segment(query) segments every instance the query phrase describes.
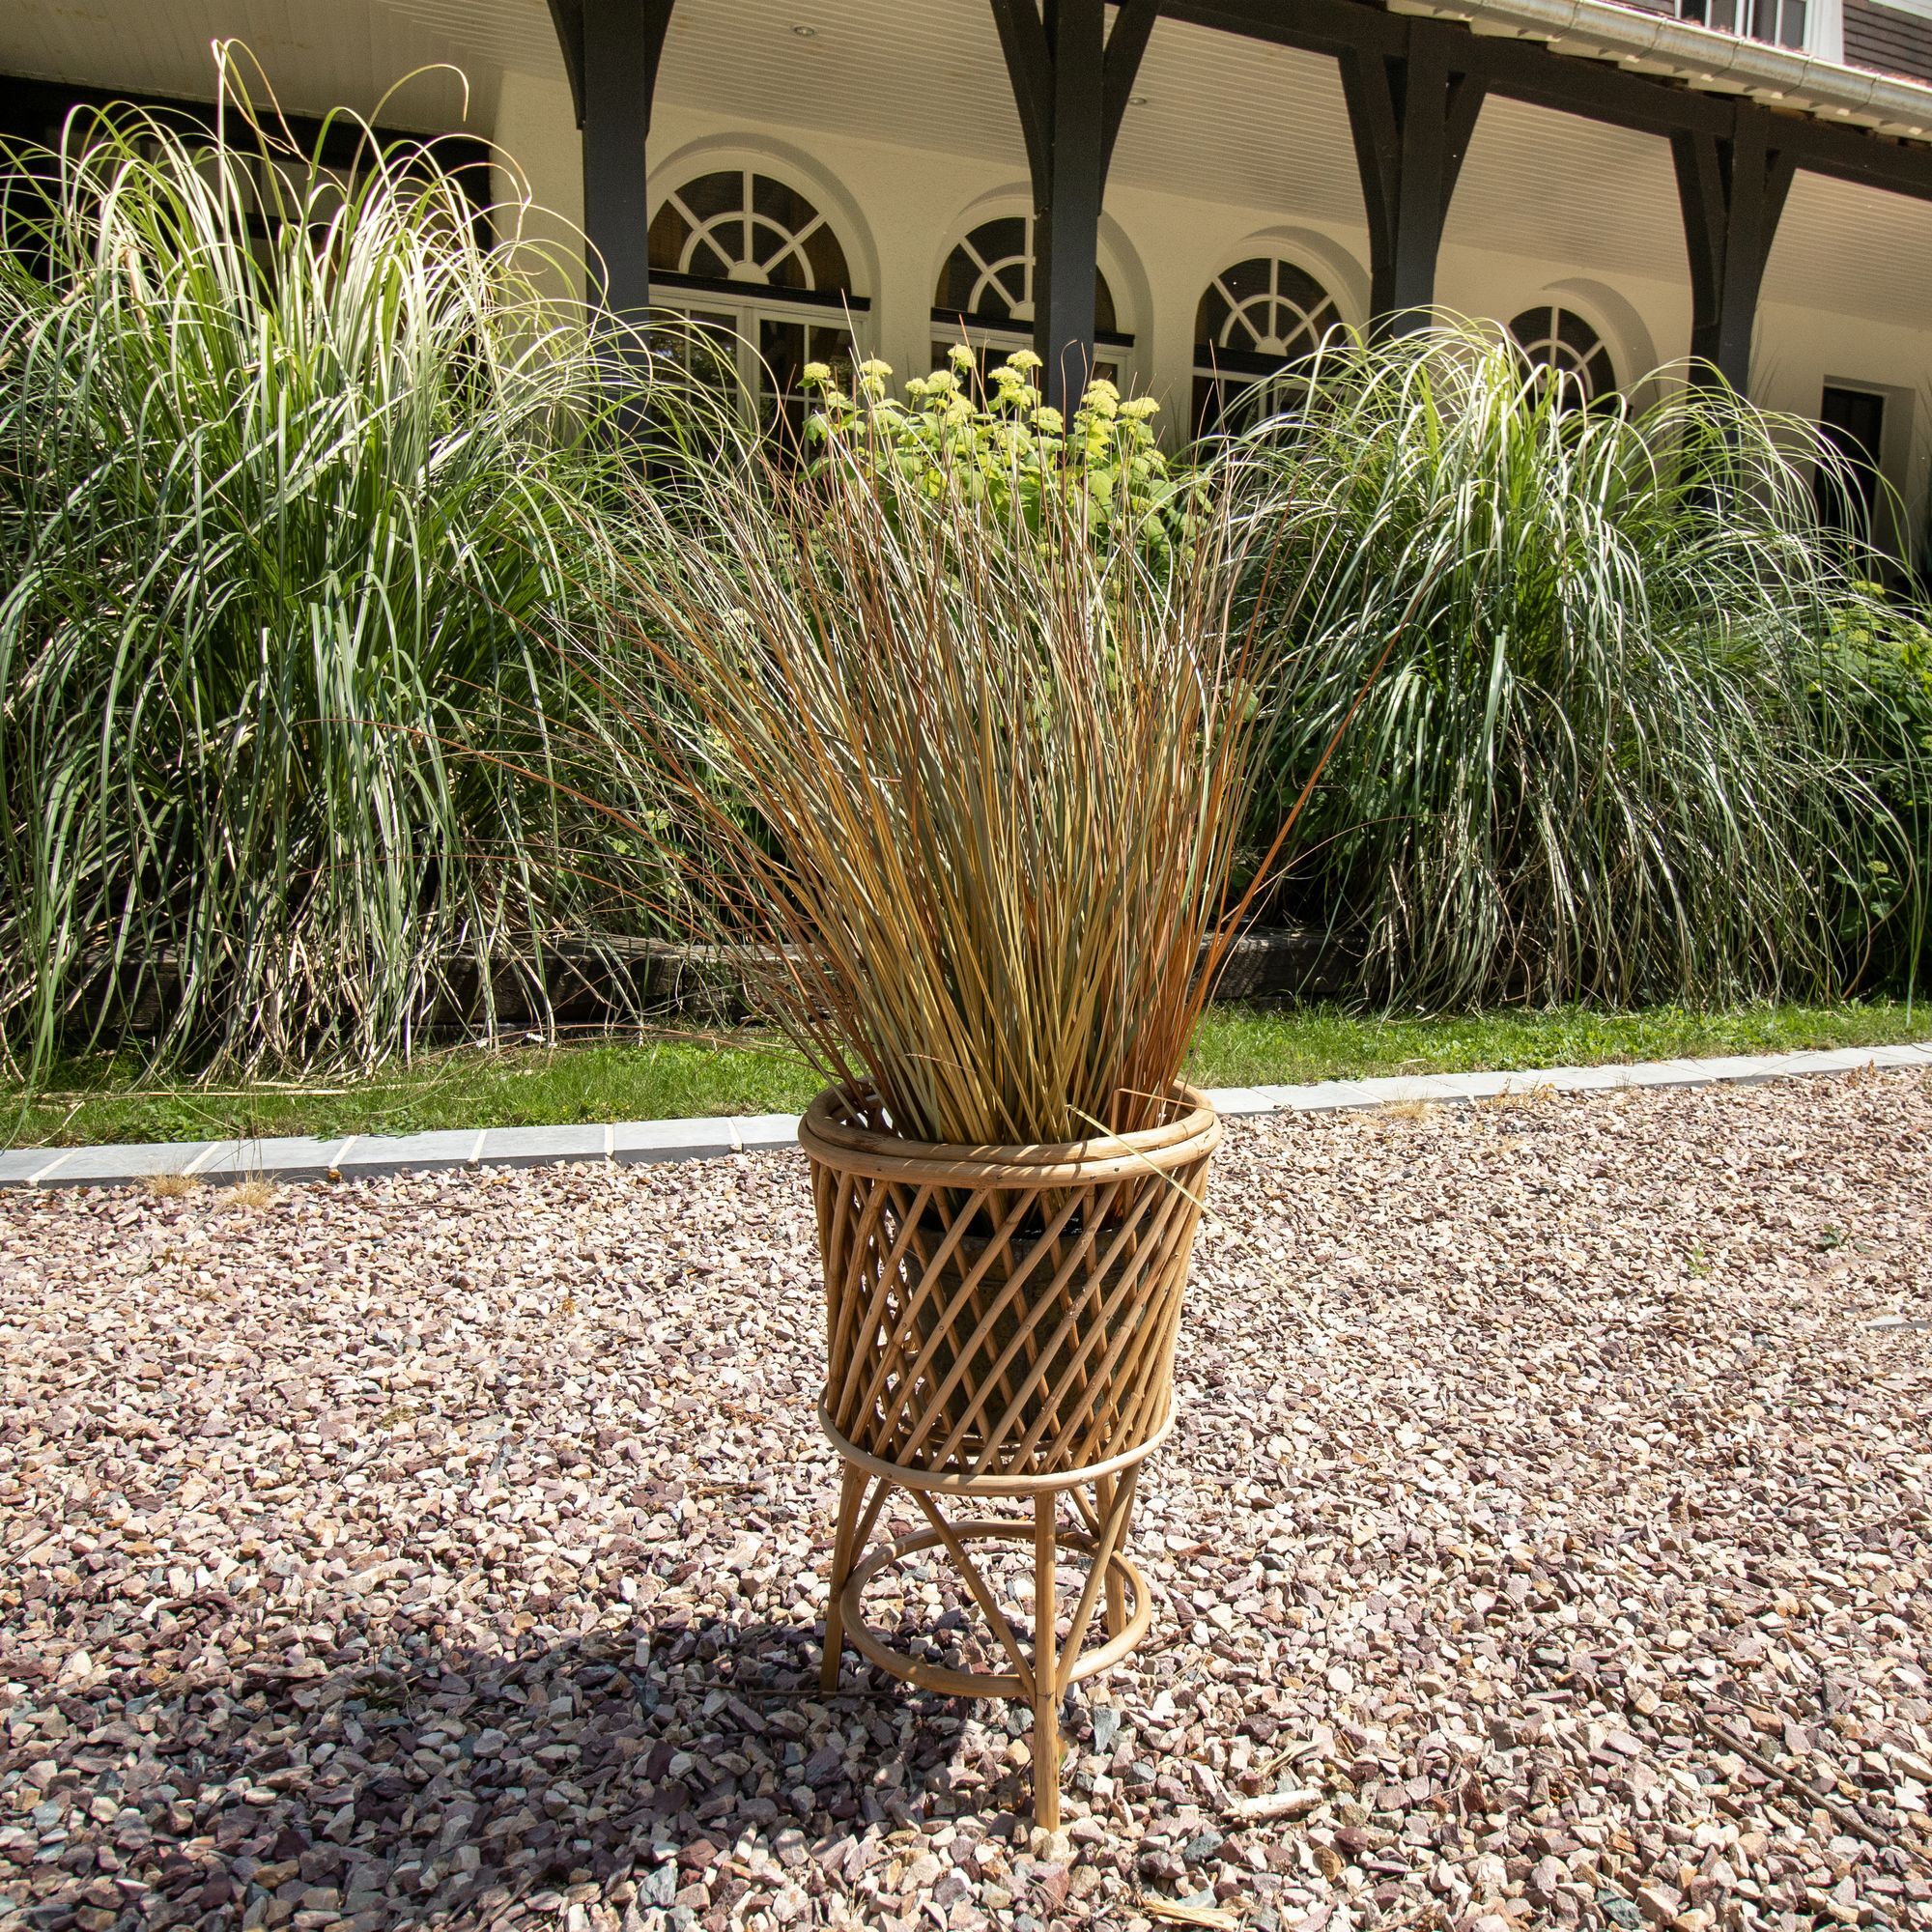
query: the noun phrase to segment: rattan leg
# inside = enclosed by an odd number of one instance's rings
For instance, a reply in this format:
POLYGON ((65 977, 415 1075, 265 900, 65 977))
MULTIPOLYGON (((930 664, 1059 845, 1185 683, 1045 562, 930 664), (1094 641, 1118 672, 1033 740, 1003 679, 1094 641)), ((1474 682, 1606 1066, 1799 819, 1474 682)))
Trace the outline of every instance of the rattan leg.
MULTIPOLYGON (((1115 1567, 1109 1564, 1105 1575, 1105 1627, 1110 1637, 1120 1635, 1126 1626, 1127 1613, 1125 1593, 1122 1579, 1115 1567)), ((1099 1477, 1094 1482, 1096 1531, 1110 1520, 1116 1507, 1125 1503, 1126 1499, 1118 1495, 1115 1478, 1099 1477)), ((1126 1526, 1123 1522, 1116 1539, 1115 1548, 1125 1548, 1126 1526)))
POLYGON ((844 1635, 842 1594, 859 1551, 854 1548, 867 1478, 867 1471, 849 1462, 843 1468, 832 1564, 821 1673, 821 1692, 829 1694, 837 1690, 844 1635))
POLYGON ((1050 1491, 1040 1492, 1035 1499, 1035 1607, 1033 1766, 1036 1823, 1046 1832, 1060 1829, 1060 1673, 1057 1655, 1056 1530, 1056 1495, 1050 1491))

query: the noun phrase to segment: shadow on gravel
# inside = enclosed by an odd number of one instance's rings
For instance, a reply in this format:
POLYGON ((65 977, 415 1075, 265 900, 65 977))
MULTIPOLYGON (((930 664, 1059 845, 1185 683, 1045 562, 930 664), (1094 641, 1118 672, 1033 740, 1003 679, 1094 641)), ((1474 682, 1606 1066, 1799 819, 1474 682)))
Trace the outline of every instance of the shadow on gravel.
MULTIPOLYGON (((83 1928, 293 1926, 295 1932, 367 1932, 426 1918, 462 1929, 553 1919, 582 1926, 722 1927, 754 1888, 782 1913, 888 1854, 867 1825, 896 1822, 950 1786, 964 1706, 908 1690, 846 1653, 840 1695, 821 1703, 817 1689, 820 1628, 649 1617, 626 1629, 498 1653, 442 1647, 406 1623, 318 1654, 205 1659, 157 1684, 136 1656, 117 1652, 82 1682, 33 1684, 10 1716, 42 1713, 40 1759, 25 1775, 41 1796, 12 1833, 0 1826, 0 1923, 83 1928), (56 1705, 68 1730, 49 1744, 44 1717, 56 1705)), ((1009 1779, 960 1830, 1008 1836, 1019 1786, 1009 1779)), ((0 1654, 0 1678, 32 1679, 33 1665, 0 1654)))

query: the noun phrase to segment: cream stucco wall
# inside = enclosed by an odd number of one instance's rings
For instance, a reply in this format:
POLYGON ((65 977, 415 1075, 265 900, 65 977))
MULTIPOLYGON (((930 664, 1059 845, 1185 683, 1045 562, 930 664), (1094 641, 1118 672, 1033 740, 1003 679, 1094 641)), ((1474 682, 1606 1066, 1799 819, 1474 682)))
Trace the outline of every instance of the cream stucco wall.
POLYGON ((558 266, 551 277, 560 298, 575 298, 582 287, 581 265, 573 270, 564 265, 581 260, 583 203, 581 145, 568 82, 510 71, 501 76, 495 123, 490 132, 502 160, 496 172, 495 195, 499 208, 518 207, 526 191, 535 205, 525 231, 554 249, 558 266))
POLYGON ((1887 479, 1906 501, 1905 527, 1889 533, 1900 554, 1916 554, 1925 543, 1928 482, 1932 480, 1932 426, 1927 423, 1930 384, 1925 330, 1867 320, 1849 326, 1844 315, 1785 303, 1766 303, 1761 310, 1753 354, 1751 384, 1753 399, 1766 409, 1807 418, 1816 417, 1825 384, 1875 389, 1886 397, 1885 442, 1880 461, 1887 479))

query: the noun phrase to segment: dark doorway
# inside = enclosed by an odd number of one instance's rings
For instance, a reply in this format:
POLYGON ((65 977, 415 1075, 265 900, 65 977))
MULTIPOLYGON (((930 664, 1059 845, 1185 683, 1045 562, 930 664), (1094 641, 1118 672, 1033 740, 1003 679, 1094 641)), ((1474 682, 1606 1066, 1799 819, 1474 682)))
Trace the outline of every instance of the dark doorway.
POLYGON ((1814 487, 1820 517, 1827 526, 1870 542, 1874 528, 1886 398, 1871 391, 1828 384, 1823 388, 1819 426, 1824 437, 1845 461, 1842 470, 1820 466, 1814 473, 1814 487))

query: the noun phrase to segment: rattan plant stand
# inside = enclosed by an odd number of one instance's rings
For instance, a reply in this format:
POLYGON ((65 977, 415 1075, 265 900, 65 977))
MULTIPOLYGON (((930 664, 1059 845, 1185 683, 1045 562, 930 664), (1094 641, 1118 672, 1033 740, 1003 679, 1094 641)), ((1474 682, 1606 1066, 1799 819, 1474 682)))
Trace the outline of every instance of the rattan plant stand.
POLYGON ((827 1610, 823 1688, 836 1689, 844 1640, 891 1675, 942 1694, 1022 1699, 1032 1706, 1035 1818, 1043 1829, 1059 1828, 1060 1705, 1071 1684, 1118 1662, 1147 1631, 1152 1601, 1126 1548, 1140 1466, 1174 1426, 1172 1365, 1189 1259, 1221 1122, 1199 1092, 1179 1089, 1164 1125, 1062 1146, 961 1148, 905 1141, 838 1090, 821 1094, 802 1120, 799 1141, 810 1158, 827 1291, 828 1370, 820 1425, 844 1463, 827 1610), (952 1561, 1011 1668, 995 1672, 952 1669, 890 1644, 865 1621, 866 1588, 903 1558, 938 1548, 952 1561), (1024 1644, 974 1553, 1016 1543, 1033 1553, 1033 1631, 1024 1644), (872 1547, 883 1507, 895 1491, 910 1496, 926 1526, 872 1547), (1064 1635, 1058 1632, 1057 1577, 1063 1553, 1085 1559, 1088 1569, 1064 1635), (1087 1645, 1103 1605, 1103 1639, 1087 1645), (988 1502, 1027 1513, 981 1513, 988 1502))

